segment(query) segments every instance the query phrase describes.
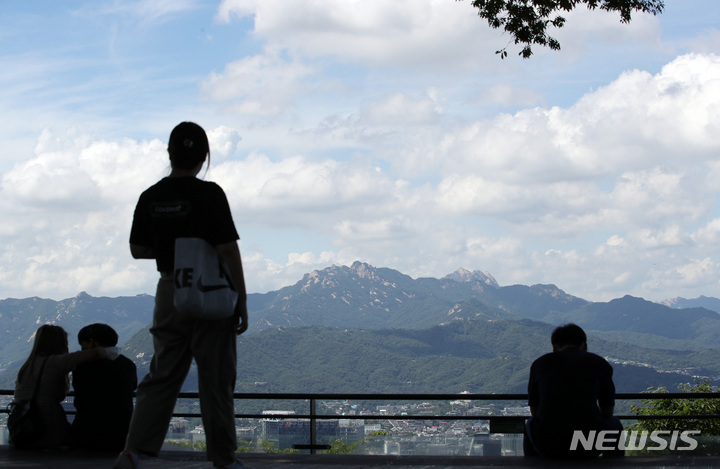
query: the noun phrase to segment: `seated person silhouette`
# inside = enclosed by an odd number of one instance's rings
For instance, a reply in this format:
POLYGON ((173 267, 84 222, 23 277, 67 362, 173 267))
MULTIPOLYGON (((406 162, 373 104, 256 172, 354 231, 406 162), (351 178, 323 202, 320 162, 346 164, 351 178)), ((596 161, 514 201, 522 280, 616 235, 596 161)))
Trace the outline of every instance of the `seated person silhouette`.
MULTIPOLYGON (((553 459, 580 459, 595 458, 601 453, 594 444, 590 451, 577 444, 575 450, 570 449, 575 431, 582 431, 585 438, 593 431, 618 430, 614 443, 602 443, 601 447, 616 447, 622 426, 618 418, 613 416, 615 389, 612 378, 613 370, 610 364, 603 358, 587 351, 586 335, 582 328, 574 324, 566 324, 555 329, 551 337, 553 351, 536 359, 531 366, 528 386, 529 402, 532 417, 526 423, 523 446, 526 456, 540 456, 553 459)), ((616 457, 624 454, 620 449, 602 452, 604 457, 616 457)))
MULTIPOLYGON (((105 359, 79 364, 73 372, 72 384, 75 392, 74 405, 76 409, 76 415, 72 425, 73 442, 77 447, 96 450, 118 451, 123 449, 133 409, 133 393, 137 386, 137 375, 135 363, 123 355, 119 355, 115 360, 105 359)), ((118 339, 116 331, 107 324, 90 324, 78 332, 78 339, 83 351, 94 348, 116 346, 118 339)))

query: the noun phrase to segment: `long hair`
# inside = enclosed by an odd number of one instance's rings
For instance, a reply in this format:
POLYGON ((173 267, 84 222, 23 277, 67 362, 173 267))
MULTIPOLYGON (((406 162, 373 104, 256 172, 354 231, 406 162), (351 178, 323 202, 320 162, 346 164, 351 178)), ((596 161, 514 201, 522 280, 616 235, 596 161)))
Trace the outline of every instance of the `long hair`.
POLYGON ((28 358, 19 370, 16 382, 20 382, 26 372, 32 372, 32 368, 37 357, 47 357, 52 355, 69 353, 68 344, 68 337, 67 333, 62 327, 50 324, 46 324, 39 327, 35 334, 35 338, 32 350, 28 358))

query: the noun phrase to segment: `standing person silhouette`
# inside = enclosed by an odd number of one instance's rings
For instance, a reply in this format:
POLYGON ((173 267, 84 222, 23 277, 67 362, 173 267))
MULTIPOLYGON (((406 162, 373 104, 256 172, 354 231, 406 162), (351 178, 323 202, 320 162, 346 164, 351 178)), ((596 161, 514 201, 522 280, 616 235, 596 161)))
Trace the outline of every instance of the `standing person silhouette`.
POLYGON ((235 427, 233 394, 236 376, 236 336, 244 332, 248 325, 245 285, 237 234, 225 193, 217 184, 196 178, 210 155, 209 143, 205 131, 196 123, 182 122, 173 129, 168 144, 171 173, 141 194, 135 210, 130 237, 131 255, 137 259, 155 259, 160 276, 157 288, 151 333, 154 341, 154 352, 149 371, 138 387, 136 402, 125 447, 115 462, 115 469, 137 469, 140 455, 157 456, 163 444, 178 394, 194 357, 197 365, 199 393, 207 446, 207 457, 217 468, 236 469, 244 467, 235 454, 237 443, 235 427), (197 319, 179 315, 173 304, 174 287, 174 246, 177 237, 202 238, 216 248, 220 256, 227 264, 239 295, 234 315, 226 319, 214 320, 197 319))

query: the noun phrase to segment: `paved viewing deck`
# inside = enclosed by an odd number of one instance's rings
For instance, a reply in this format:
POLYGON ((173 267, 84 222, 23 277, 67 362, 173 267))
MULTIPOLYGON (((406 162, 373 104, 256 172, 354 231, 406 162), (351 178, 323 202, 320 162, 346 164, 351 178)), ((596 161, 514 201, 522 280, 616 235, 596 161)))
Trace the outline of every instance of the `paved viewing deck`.
MULTIPOLYGON (((627 457, 620 459, 581 461, 553 461, 515 456, 507 457, 419 456, 329 455, 248 453, 241 456, 250 469, 304 468, 315 469, 356 469, 388 467, 395 469, 445 469, 477 467, 530 468, 645 468, 720 468, 720 457, 700 456, 627 457)), ((110 468, 115 458, 115 454, 72 451, 40 453, 14 450, 0 445, 0 466, 4 469, 95 469, 110 468)), ((148 458, 141 461, 140 469, 212 469, 203 452, 177 451, 163 451, 159 458, 148 458)))

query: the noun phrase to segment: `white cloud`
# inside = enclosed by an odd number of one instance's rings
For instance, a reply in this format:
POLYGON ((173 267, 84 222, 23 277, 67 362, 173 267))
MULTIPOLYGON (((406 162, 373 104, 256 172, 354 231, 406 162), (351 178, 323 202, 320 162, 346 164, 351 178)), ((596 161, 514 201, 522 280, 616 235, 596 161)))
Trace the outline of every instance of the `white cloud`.
POLYGON ((215 129, 209 130, 208 129, 207 134, 211 150, 211 157, 214 162, 226 160, 235 154, 242 139, 238 131, 226 126, 221 126, 215 129))
MULTIPOLYGON (((262 240, 243 239, 248 269, 257 269, 254 288, 273 289, 304 269, 359 259, 419 275, 444 275, 460 266, 491 271, 500 282, 556 283, 571 291, 617 292, 642 280, 643 274, 626 266, 631 258, 640 267, 659 250, 686 249, 691 257, 717 238, 712 223, 694 232, 687 227, 708 218, 713 210, 714 178, 696 168, 715 168, 710 156, 717 146, 709 137, 714 128, 683 130, 682 120, 693 107, 707 120, 717 102, 712 78, 718 57, 689 56, 676 59, 688 67, 669 65, 655 76, 638 72, 628 73, 569 108, 531 109, 478 122, 448 125, 439 92, 430 88, 425 95, 391 94, 359 108, 352 125, 386 131, 385 137, 374 140, 376 155, 389 160, 379 167, 376 158, 361 156, 341 159, 301 155, 273 158, 261 153, 246 153, 239 131, 224 124, 208 130, 216 158, 207 176, 226 189, 238 226, 256 229, 290 229, 331 238, 334 250, 289 251, 285 263, 262 240), (671 127, 693 157, 680 159, 658 144, 652 153, 639 143, 636 152, 615 156, 630 142, 649 142, 671 127), (681 93, 663 93, 643 88, 667 89, 675 81, 686 83, 681 93), (572 272, 594 272, 592 285, 572 272), (393 154, 392 149, 402 143, 415 145, 393 154), (593 243, 593 233, 608 233, 593 243), (657 129, 647 122, 662 121, 657 129), (636 138, 626 128, 635 126, 636 138), (643 114, 646 122, 633 122, 643 114)), ((132 209, 140 191, 165 174, 168 165, 164 141, 108 141, 74 130, 57 137, 47 130, 40 135, 33 157, 2 174, 3 213, 14 221, 0 233, 9 243, 3 258, 7 260, 4 281, 26 290, 32 278, 48 289, 59 272, 62 279, 52 287, 56 292, 80 288, 105 292, 128 280, 133 286, 153 281, 152 263, 132 261, 125 252, 132 209), (12 268, 24 273, 12 279, 12 268), (18 241, 18 233, 34 234, 18 241)), ((661 261, 667 273, 673 260, 661 261)))
POLYGON ((638 232, 639 243, 637 245, 638 247, 651 249, 671 247, 684 246, 690 242, 689 236, 681 230, 680 226, 674 225, 659 230, 643 229, 638 232))
MULTIPOLYGON (((293 283, 311 270, 360 260, 418 276, 442 276, 460 267, 490 271, 501 284, 554 283, 569 292, 593 299, 606 299, 628 293, 658 299, 690 293, 720 296, 718 263, 720 166, 716 159, 720 145, 720 57, 705 52, 669 57, 668 48, 686 49, 693 38, 713 38, 713 30, 670 38, 665 29, 669 18, 636 15, 630 25, 620 25, 617 15, 579 10, 569 15, 566 27, 556 33, 564 48, 560 53, 537 48, 531 61, 494 55, 509 39, 478 18, 469 0, 351 0, 224 0, 219 7, 201 2, 126 2, 87 7, 81 20, 64 12, 65 27, 48 31, 12 29, 12 51, 0 56, 0 102, 6 103, 0 125, 5 152, 0 163, 0 296, 71 296, 81 290, 108 295, 154 292, 154 263, 131 260, 126 248, 134 203, 143 189, 168 173, 166 137, 177 121, 191 119, 207 127, 213 162, 206 176, 225 188, 239 231, 250 291, 267 291, 293 283)), ((48 25, 54 18, 39 7, 34 15, 48 25)), ((698 13, 683 3, 672 6, 698 13)))
POLYGON ((300 56, 312 58, 329 56, 341 62, 351 62, 394 68, 409 67, 445 67, 477 61, 477 44, 483 44, 489 48, 505 43, 499 33, 484 26, 469 3, 440 0, 398 0, 390 2, 381 0, 315 1, 285 0, 224 0, 218 10, 218 20, 229 23, 234 17, 254 16, 254 35, 266 41, 269 46, 282 48, 300 56))
MULTIPOLYGON (((681 292, 695 292, 713 289, 717 281, 720 266, 708 257, 703 258, 690 258, 680 260, 671 266, 666 266, 651 270, 648 274, 649 280, 641 281, 642 289, 656 295, 666 295, 666 291, 681 292)), ((684 295, 693 298, 698 296, 684 295)))
POLYGON ((395 93, 382 99, 369 104, 361 113, 362 122, 371 125, 393 125, 402 124, 406 125, 429 124, 436 122, 442 110, 430 95, 418 99, 411 97, 404 93, 395 93))
POLYGON ((361 216, 366 207, 373 207, 393 198, 395 186, 388 176, 361 161, 351 161, 343 163, 330 159, 315 161, 299 155, 274 162, 264 155, 252 154, 243 160, 226 162, 212 169, 209 176, 223 187, 231 195, 230 202, 240 223, 269 226, 297 226, 313 230, 321 230, 333 225, 336 218, 348 215, 361 216))
MULTIPOLYGON (((311 58, 329 56, 339 61, 399 69, 403 67, 420 68, 462 69, 471 66, 493 71, 503 67, 494 52, 506 46, 512 56, 520 50, 504 32, 490 28, 486 20, 479 18, 470 1, 420 0, 397 0, 390 2, 379 0, 317 0, 311 1, 289 0, 223 0, 217 11, 216 20, 227 24, 237 18, 254 18, 254 36, 264 40, 268 45, 288 50, 297 55, 311 58)), ((599 10, 589 11, 581 6, 572 12, 563 15, 568 21, 561 29, 550 28, 549 35, 559 38, 564 52, 563 57, 576 59, 599 40, 603 45, 628 47, 639 44, 661 49, 659 20, 651 15, 636 14, 630 24, 622 24, 618 15, 599 10)), ((545 56, 555 53, 537 45, 533 50, 536 55, 545 56)))
POLYGON ((3 289, 9 295, 16 291, 34 292, 55 298, 67 297, 82 290, 111 294, 126 292, 129 285, 144 291, 153 268, 138 268, 129 256, 128 239, 133 207, 142 189, 164 174, 168 164, 165 146, 158 141, 138 142, 127 139, 122 142, 107 142, 75 130, 56 136, 46 129, 39 137, 33 158, 18 164, 1 176, 0 183, 0 216, 6 221, 0 234, 2 266, 0 273, 3 289))
POLYGON ((700 228, 694 233, 692 235, 693 240, 700 245, 714 246, 720 245, 720 218, 715 218, 706 223, 706 225, 700 228))
POLYGON ((223 108, 242 114, 264 117, 274 117, 285 111, 287 107, 292 105, 295 98, 302 86, 301 81, 313 72, 313 68, 298 62, 290 62, 276 56, 268 55, 263 55, 243 58, 227 65, 222 73, 212 72, 202 85, 203 92, 213 100, 222 103, 223 108))
POLYGON ((680 158, 701 162, 712 159, 720 146, 716 136, 720 131, 720 57, 692 55, 680 57, 663 68, 662 72, 654 76, 638 71, 625 73, 614 82, 585 96, 571 108, 530 109, 471 124, 463 131, 448 136, 443 143, 445 172, 474 170, 483 173, 491 172, 499 180, 523 182, 537 181, 538 177, 554 179, 597 177, 633 169, 676 164, 680 158))

